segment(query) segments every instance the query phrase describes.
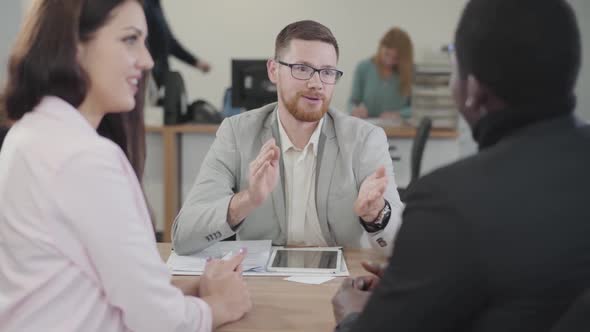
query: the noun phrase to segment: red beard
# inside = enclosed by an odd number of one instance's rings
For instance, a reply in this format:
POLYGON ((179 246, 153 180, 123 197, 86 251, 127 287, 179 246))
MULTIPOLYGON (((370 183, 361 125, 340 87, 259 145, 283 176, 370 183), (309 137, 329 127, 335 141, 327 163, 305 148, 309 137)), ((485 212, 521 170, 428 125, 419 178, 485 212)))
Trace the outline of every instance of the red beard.
POLYGON ((298 92, 295 97, 288 101, 283 100, 286 108, 293 117, 299 121, 308 122, 316 122, 320 120, 329 109, 329 102, 324 95, 320 94, 316 94, 311 92, 298 92), (321 105, 321 109, 318 111, 311 111, 298 107, 298 101, 305 95, 320 99, 322 101, 321 105))

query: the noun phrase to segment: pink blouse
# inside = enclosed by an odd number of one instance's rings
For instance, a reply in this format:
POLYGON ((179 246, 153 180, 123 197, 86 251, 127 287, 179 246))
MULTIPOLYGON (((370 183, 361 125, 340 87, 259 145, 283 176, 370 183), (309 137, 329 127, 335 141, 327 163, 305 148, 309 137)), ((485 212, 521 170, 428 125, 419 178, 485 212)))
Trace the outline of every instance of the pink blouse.
POLYGON ((0 154, 0 331, 141 331, 212 331, 211 310, 205 302, 197 298, 183 295, 180 290, 171 285, 171 274, 159 256, 143 195, 133 170, 124 154, 116 144, 100 136, 77 110, 58 97, 45 97, 39 105, 14 125, 7 136, 0 154))

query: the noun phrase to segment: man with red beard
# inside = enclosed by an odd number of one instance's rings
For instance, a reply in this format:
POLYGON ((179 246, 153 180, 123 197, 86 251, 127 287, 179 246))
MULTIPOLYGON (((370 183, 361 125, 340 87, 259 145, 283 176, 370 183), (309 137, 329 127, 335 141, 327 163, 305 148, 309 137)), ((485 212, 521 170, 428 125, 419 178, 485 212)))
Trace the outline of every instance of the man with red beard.
POLYGON ((394 182, 392 162, 389 155, 387 139, 382 129, 333 109, 329 108, 335 85, 343 74, 337 67, 339 52, 337 41, 328 28, 314 21, 298 21, 287 26, 276 36, 275 55, 267 64, 269 77, 277 86, 278 102, 226 119, 221 125, 191 191, 173 225, 173 245, 178 254, 190 254, 201 250, 217 241, 236 235, 239 240, 272 240, 274 245, 373 247, 389 251, 400 223, 401 202, 394 182))

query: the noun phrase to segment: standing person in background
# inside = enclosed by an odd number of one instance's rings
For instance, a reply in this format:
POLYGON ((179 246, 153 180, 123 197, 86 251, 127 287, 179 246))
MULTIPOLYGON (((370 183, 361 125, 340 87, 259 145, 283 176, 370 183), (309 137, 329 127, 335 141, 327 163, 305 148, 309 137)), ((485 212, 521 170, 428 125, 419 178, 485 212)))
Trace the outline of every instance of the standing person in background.
POLYGON ((153 77, 159 87, 164 83, 165 76, 169 69, 169 64, 168 58, 171 54, 185 63, 198 69, 207 74, 211 68, 210 64, 206 61, 198 58, 185 49, 176 39, 173 34, 164 15, 160 0, 145 0, 145 13, 149 31, 148 42, 148 47, 154 60, 153 77))
POLYGON ((401 116, 405 118, 410 117, 410 99, 414 67, 414 54, 412 42, 407 32, 395 26, 382 37, 376 54, 371 58, 361 61, 357 66, 354 75, 351 95, 349 101, 349 112, 354 116, 361 118, 371 118, 378 117, 388 119, 395 119, 401 116))
POLYGON ((28 16, 11 56, 7 84, 0 103, 14 123, 0 152, 0 287, 2 294, 0 305, 0 331, 191 331, 208 332, 220 325, 241 318, 251 307, 248 291, 241 277, 241 266, 244 251, 227 261, 212 260, 208 263, 203 277, 190 283, 172 283, 169 271, 159 255, 143 194, 138 179, 143 167, 142 146, 131 147, 133 129, 123 127, 142 124, 135 116, 140 114, 141 82, 153 63, 145 45, 147 26, 140 0, 38 0, 28 16), (128 119, 112 120, 111 115, 130 114, 128 119))

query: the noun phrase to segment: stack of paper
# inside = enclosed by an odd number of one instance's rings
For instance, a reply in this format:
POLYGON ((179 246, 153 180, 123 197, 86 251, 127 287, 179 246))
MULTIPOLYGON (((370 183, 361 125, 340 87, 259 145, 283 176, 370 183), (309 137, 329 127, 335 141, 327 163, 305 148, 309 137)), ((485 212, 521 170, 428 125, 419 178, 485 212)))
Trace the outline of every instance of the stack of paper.
POLYGON ((434 63, 417 65, 412 90, 412 118, 408 121, 416 127, 425 116, 431 119, 433 128, 443 128, 452 129, 457 128, 459 118, 457 108, 452 97, 452 93, 449 84, 451 76, 451 68, 448 62, 446 64, 434 63))
POLYGON ((217 259, 226 259, 239 252, 241 248, 247 248, 247 254, 245 259, 242 264, 244 272, 264 272, 271 250, 272 244, 270 240, 262 240, 260 241, 231 241, 219 242, 211 246, 196 254, 185 256, 178 255, 173 251, 168 259, 167 264, 172 273, 176 275, 201 275, 205 267, 207 258, 211 257, 217 259))
MULTIPOLYGON (((235 241, 219 242, 196 254, 185 256, 177 255, 173 250, 167 261, 168 266, 173 275, 202 275, 204 271, 206 263, 208 257, 219 259, 228 259, 235 254, 242 248, 247 248, 247 255, 242 264, 243 270, 243 275, 250 276, 297 276, 325 278, 326 274, 317 274, 301 272, 300 273, 284 272, 268 272, 266 268, 272 248, 272 244, 270 240, 264 240, 260 241, 235 241)), ((330 274, 330 277, 349 276, 349 272, 343 255, 340 272, 330 274)))

